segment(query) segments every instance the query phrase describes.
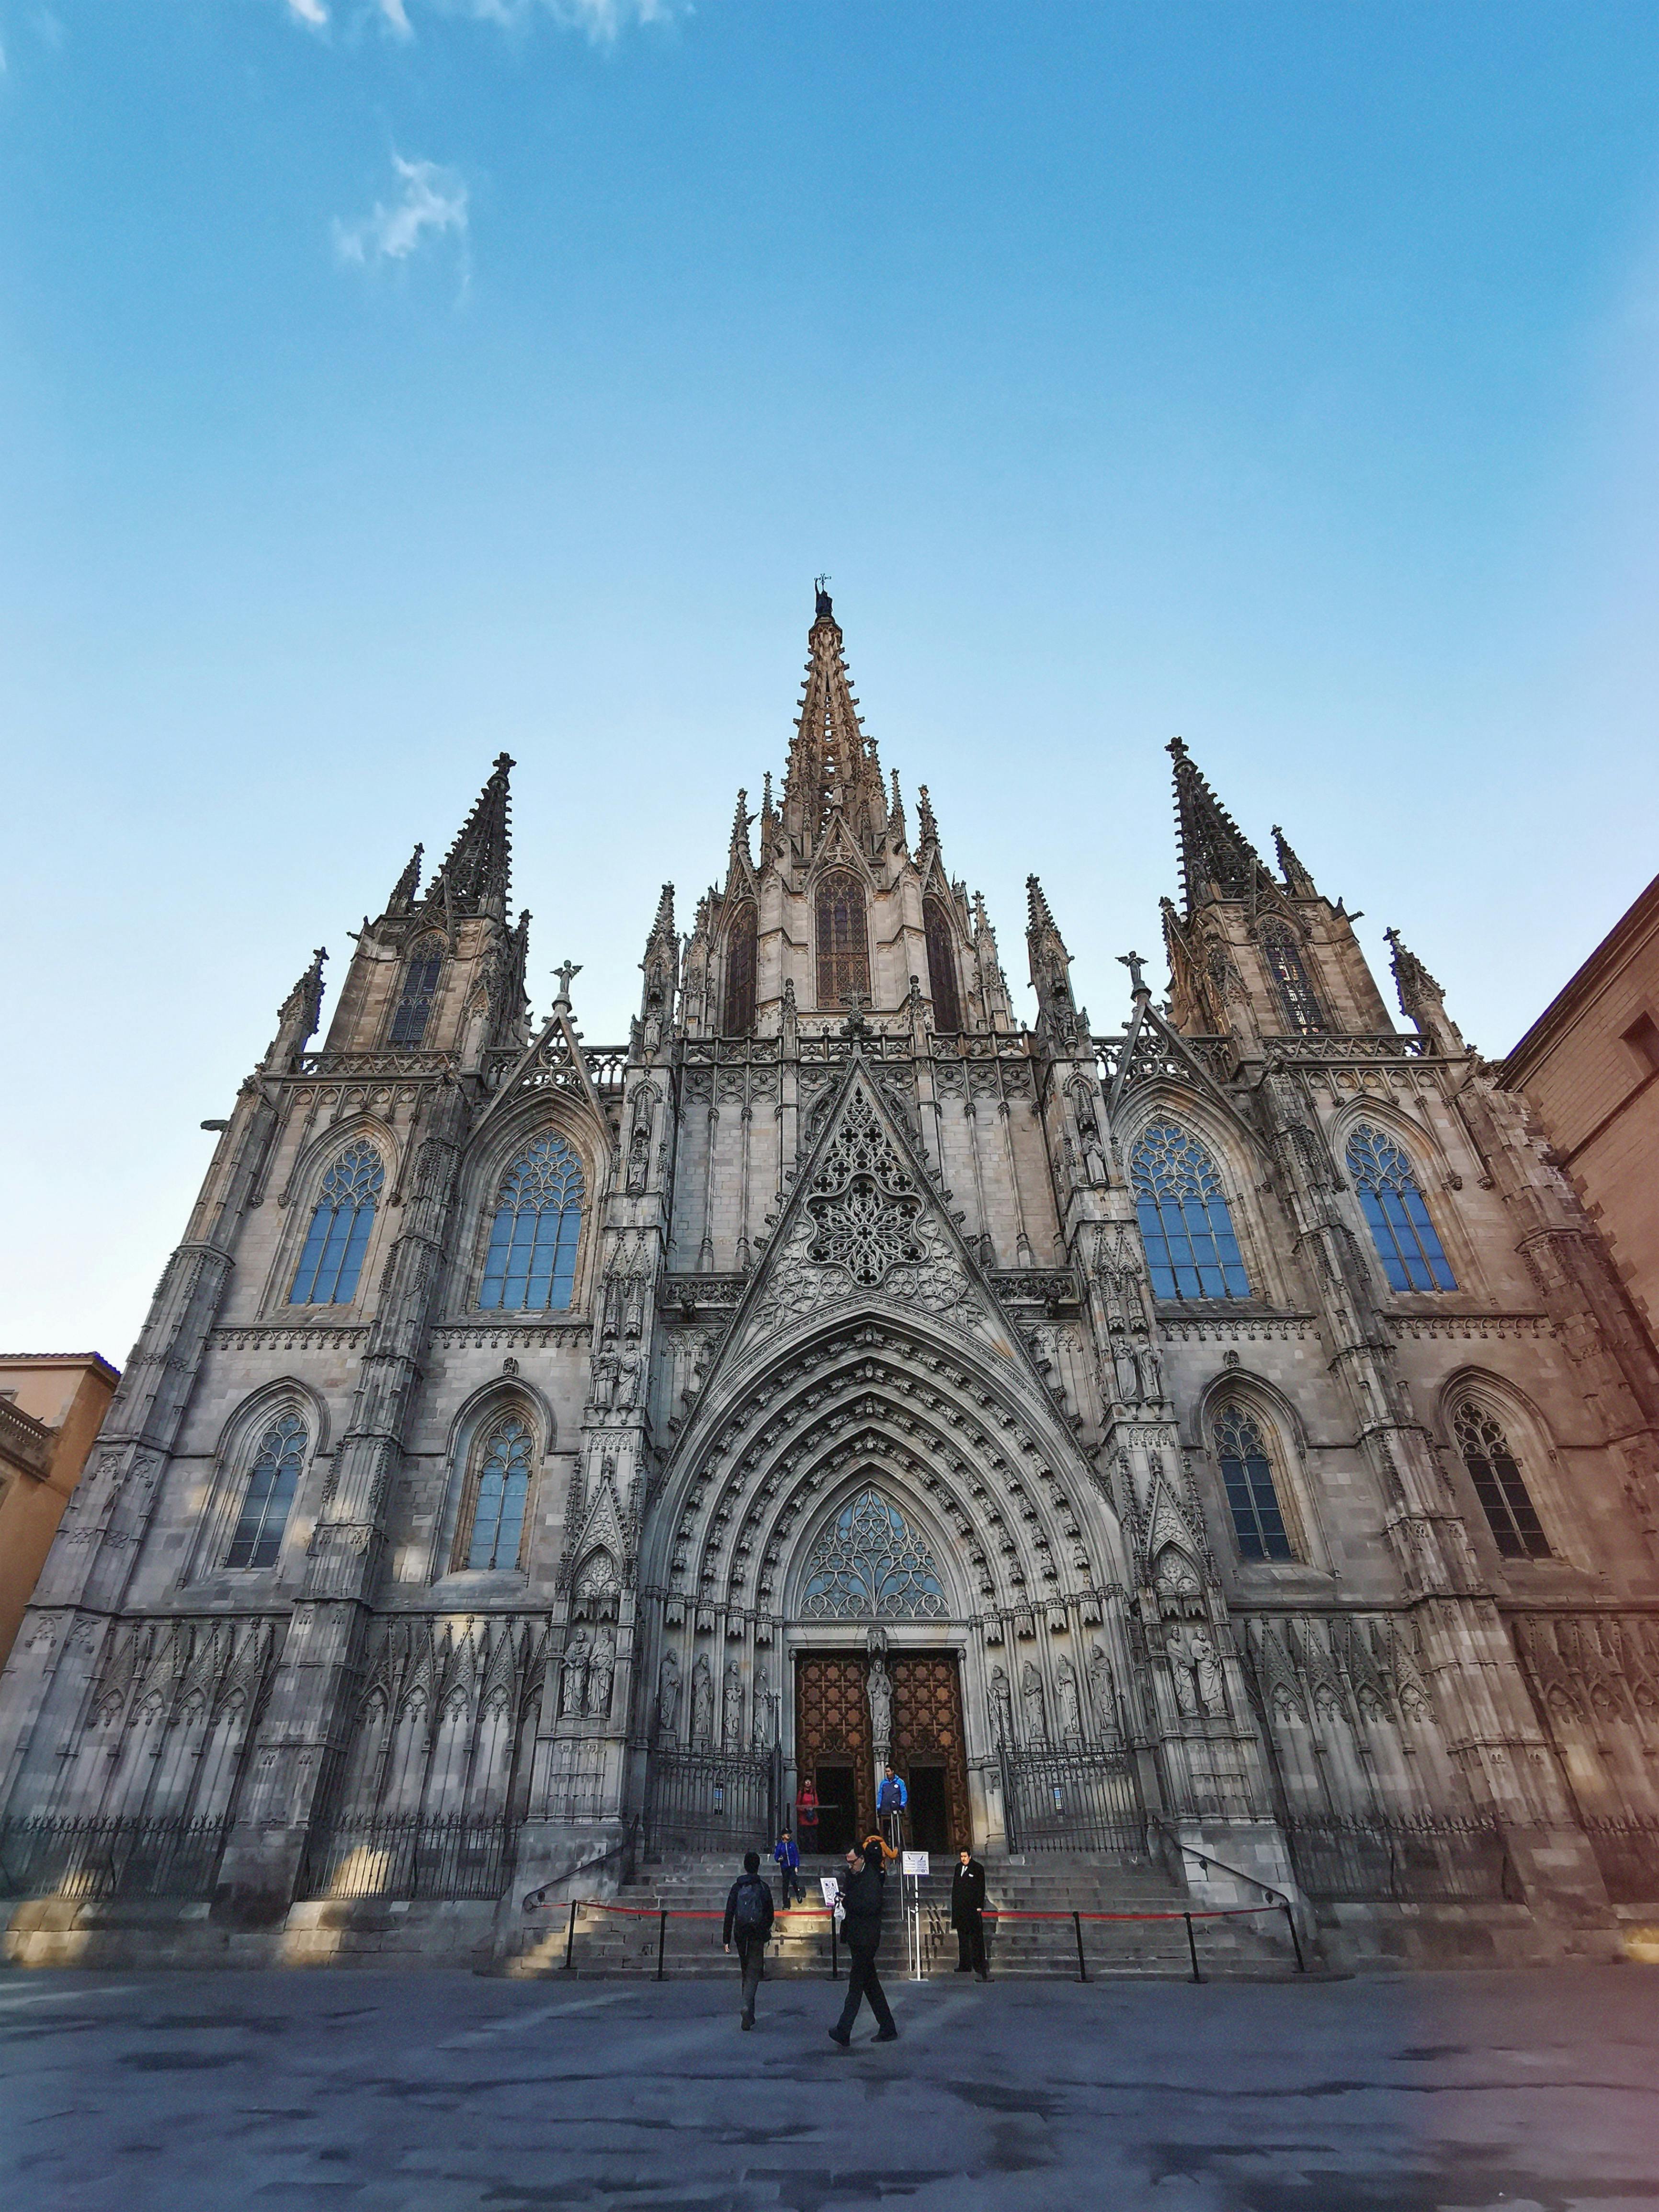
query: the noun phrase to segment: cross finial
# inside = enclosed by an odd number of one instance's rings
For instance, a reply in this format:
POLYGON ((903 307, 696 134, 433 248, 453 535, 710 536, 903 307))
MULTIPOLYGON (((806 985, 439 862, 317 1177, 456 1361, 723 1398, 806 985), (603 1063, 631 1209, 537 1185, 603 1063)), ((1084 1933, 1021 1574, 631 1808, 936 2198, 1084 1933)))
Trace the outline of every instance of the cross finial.
POLYGON ((550 970, 558 979, 560 988, 555 1004, 569 1004, 570 981, 575 974, 581 972, 581 963, 571 963, 568 959, 550 970))
POLYGON ((844 1001, 849 1010, 848 1018, 842 1027, 842 1035, 851 1039, 860 1039, 870 1034, 870 1026, 864 1018, 863 1009, 873 1003, 868 994, 855 986, 845 994, 844 1001))
POLYGON ((1144 957, 1133 950, 1128 954, 1118 957, 1120 963, 1131 969, 1132 992, 1134 996, 1150 995, 1150 987, 1146 984, 1143 975, 1144 957))

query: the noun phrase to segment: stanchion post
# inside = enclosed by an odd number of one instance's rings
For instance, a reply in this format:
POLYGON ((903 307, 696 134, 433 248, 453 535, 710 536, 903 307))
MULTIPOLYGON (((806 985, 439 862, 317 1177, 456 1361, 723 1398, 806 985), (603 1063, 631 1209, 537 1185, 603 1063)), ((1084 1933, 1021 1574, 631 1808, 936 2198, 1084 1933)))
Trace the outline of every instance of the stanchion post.
POLYGON ((1292 1943, 1296 1961, 1297 1971, 1304 1973, 1306 1970, 1305 1961, 1291 1906, 1287 1904, 1282 1906, 1292 1943))
POLYGON ((656 1978, 659 1981, 665 1978, 664 1963, 666 1925, 668 1913, 665 1909, 659 1911, 659 1946, 656 1978))
POLYGON ((1071 1914, 1073 1920, 1078 1958, 1079 1982, 1086 1983, 1088 1979, 1081 1929, 1080 1911, 1075 1911, 1071 1914))
POLYGON ((1191 1963, 1191 1978, 1194 1983, 1200 1983, 1202 1978, 1200 1972, 1192 1917, 1191 1912, 1183 1915, 1191 1963))
POLYGON ((833 1908, 830 1914, 831 1944, 831 1981, 839 1980, 837 1944, 837 1929, 833 1908))
POLYGON ((565 1971, 570 1971, 573 1966, 574 1940, 575 1930, 578 1909, 578 1901, 574 1898, 570 1899, 564 1962, 565 1971))

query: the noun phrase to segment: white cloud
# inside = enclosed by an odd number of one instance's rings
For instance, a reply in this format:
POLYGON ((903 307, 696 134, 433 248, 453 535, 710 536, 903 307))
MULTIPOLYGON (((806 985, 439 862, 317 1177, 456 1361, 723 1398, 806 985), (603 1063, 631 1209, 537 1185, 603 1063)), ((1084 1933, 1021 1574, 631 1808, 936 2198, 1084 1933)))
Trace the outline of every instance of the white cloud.
POLYGON ((390 204, 377 202, 370 215, 351 226, 336 220, 334 233, 337 254, 341 261, 361 267, 384 261, 406 261, 428 237, 437 240, 453 233, 464 254, 469 224, 467 185, 458 172, 428 161, 406 161, 394 153, 392 161, 401 186, 399 197, 390 204))
MULTIPOLYGON (((436 11, 495 23, 508 30, 521 27, 538 14, 545 15, 562 27, 584 32, 592 45, 610 44, 634 27, 672 22, 690 10, 690 0, 425 0, 436 11)), ((408 14, 408 0, 377 0, 382 15, 400 37, 414 34, 408 14)), ((304 0, 304 4, 320 6, 320 0, 304 0)), ((290 6, 301 5, 301 0, 289 0, 290 6)))
POLYGON ((326 25, 329 20, 327 9, 321 0, 286 0, 290 14, 295 18, 313 27, 321 27, 326 25))
POLYGON ((379 0, 379 10, 385 22, 396 36, 403 40, 413 37, 413 31, 404 5, 404 0, 379 0))

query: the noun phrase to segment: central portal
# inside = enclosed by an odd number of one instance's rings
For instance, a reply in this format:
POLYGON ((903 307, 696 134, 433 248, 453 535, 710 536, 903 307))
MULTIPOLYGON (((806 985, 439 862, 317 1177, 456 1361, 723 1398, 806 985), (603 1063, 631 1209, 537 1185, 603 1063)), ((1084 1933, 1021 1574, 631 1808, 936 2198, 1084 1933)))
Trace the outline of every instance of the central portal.
MULTIPOLYGON (((955 1652, 892 1652, 883 1660, 890 1682, 890 1738, 884 1754, 908 1784, 909 1804, 904 1841, 913 1848, 949 1853, 969 1839, 969 1801, 959 1669, 955 1652)), ((838 1854, 875 1828, 876 1747, 870 1699, 870 1660, 864 1653, 799 1653, 796 1664, 796 1765, 799 1784, 812 1781, 819 1802, 818 1849, 838 1854)))

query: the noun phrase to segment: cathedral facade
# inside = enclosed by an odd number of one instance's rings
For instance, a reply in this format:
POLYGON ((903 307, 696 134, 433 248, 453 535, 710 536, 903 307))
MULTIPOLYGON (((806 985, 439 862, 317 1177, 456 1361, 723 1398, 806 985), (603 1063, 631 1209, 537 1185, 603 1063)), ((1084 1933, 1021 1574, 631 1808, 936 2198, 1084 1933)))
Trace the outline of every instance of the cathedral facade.
POLYGON ((503 755, 436 874, 416 855, 356 943, 320 1050, 321 952, 281 1007, 276 1038, 239 1093, 20 1635, 0 1694, 0 1850, 17 1959, 193 1954, 217 1942, 274 1958, 319 1905, 398 1906, 434 1956, 453 1906, 491 1912, 504 1955, 526 1893, 578 1876, 599 1888, 655 1860, 759 1845, 810 1779, 828 1847, 868 1825, 882 1762, 907 1775, 915 1842, 989 1856, 1156 1858, 1201 1898, 1267 1882, 1358 1956, 1362 1921, 1382 1953, 1605 1951, 1659 1891, 1659 1364, 1595 1231, 1521 1099, 1462 1038, 1424 964, 1393 938, 1397 1030, 1351 925, 1279 833, 1270 867, 1174 743, 1181 898, 1164 903, 1168 998, 1125 956, 1127 1024, 1092 1030, 1056 918, 1031 878, 1026 940, 1036 1020, 1017 1018, 984 903, 950 875, 925 786, 910 816, 862 725, 830 600, 820 588, 797 726, 778 795, 738 803, 724 872, 681 936, 668 886, 645 939, 641 1011, 625 1045, 585 1041, 568 963, 547 1020, 528 1018, 526 916, 510 917, 508 759, 503 755))

